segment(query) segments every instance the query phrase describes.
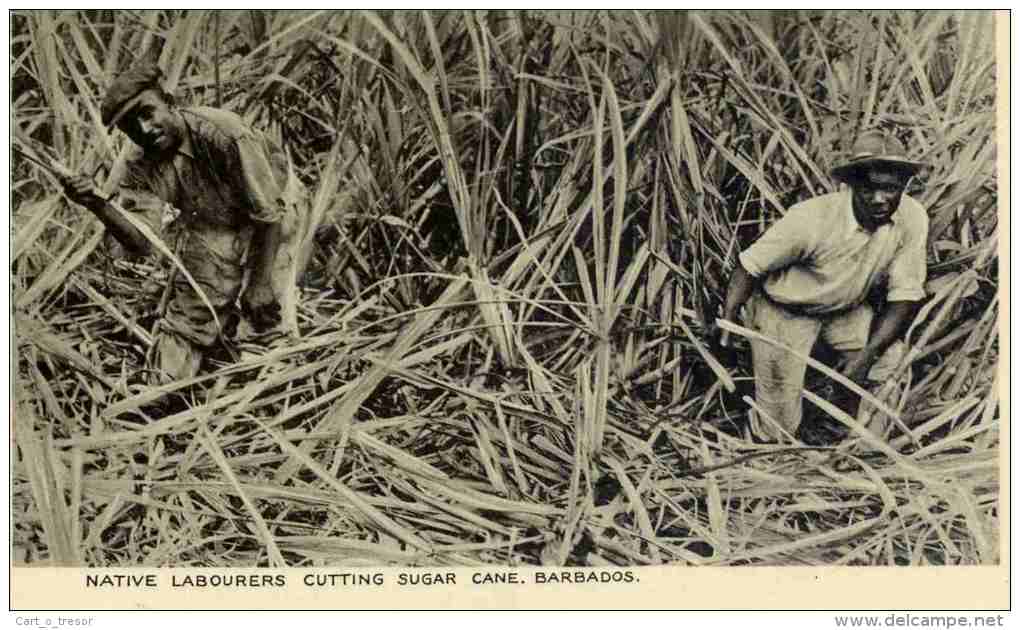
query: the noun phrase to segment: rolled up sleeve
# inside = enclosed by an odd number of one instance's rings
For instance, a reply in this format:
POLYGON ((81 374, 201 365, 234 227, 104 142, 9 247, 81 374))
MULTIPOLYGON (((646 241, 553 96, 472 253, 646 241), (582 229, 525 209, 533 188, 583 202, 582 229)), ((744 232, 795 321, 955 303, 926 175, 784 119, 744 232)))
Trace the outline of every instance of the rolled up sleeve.
POLYGON ((756 242, 739 255, 739 261, 751 276, 757 278, 775 270, 784 268, 806 257, 810 241, 809 234, 811 227, 811 217, 795 208, 791 208, 786 215, 766 230, 756 242))
POLYGON ((924 284, 926 277, 926 246, 928 227, 928 219, 922 208, 909 223, 902 243, 889 267, 887 302, 904 301, 916 301, 925 298, 924 284))
POLYGON ((274 171, 267 156, 265 144, 253 134, 246 134, 236 141, 242 169, 243 182, 251 205, 250 218, 255 221, 268 224, 280 222, 287 211, 286 202, 282 193, 281 183, 277 179, 278 175, 274 171))

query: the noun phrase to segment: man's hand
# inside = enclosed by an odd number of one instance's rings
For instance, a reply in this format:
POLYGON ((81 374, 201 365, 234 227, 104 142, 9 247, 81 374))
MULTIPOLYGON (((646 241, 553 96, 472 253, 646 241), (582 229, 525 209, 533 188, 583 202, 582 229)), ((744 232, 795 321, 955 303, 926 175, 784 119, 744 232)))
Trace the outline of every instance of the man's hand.
POLYGON ((102 207, 105 201, 90 178, 84 175, 76 175, 63 179, 64 194, 73 202, 89 209, 96 209, 102 207))
POLYGON ((274 270, 278 263, 277 258, 279 254, 281 238, 281 224, 258 224, 252 241, 253 260, 251 282, 242 299, 242 306, 251 323, 258 332, 264 332, 280 324, 282 317, 282 307, 274 289, 274 270))
POLYGON ((281 306, 273 292, 271 287, 258 283, 248 288, 242 300, 243 309, 250 322, 257 332, 264 332, 278 325, 281 321, 281 306))

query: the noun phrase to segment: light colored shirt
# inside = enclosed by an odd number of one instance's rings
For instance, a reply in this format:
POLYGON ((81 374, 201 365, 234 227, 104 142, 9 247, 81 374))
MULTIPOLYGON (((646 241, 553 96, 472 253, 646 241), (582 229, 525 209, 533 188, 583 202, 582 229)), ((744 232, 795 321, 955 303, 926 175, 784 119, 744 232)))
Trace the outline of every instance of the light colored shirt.
POLYGON ((806 314, 823 314, 852 308, 862 303, 873 288, 882 283, 887 284, 887 301, 915 301, 923 298, 926 273, 925 247, 928 229, 928 216, 919 202, 904 194, 890 222, 869 233, 857 223, 852 210, 852 192, 846 190, 819 196, 794 205, 751 246, 740 254, 739 261, 754 278, 764 278, 762 285, 767 295, 778 303, 794 306, 806 314))

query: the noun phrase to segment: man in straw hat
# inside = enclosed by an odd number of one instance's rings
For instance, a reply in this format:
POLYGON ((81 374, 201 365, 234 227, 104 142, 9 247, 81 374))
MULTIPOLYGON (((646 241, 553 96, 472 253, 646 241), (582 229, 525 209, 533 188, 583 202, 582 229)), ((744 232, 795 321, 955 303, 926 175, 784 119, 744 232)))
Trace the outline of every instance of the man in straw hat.
POLYGON ((225 348, 223 341, 234 334, 242 317, 257 342, 284 332, 294 332, 294 321, 281 321, 281 301, 293 287, 293 262, 296 256, 294 235, 298 211, 287 188, 287 162, 284 154, 234 113, 207 107, 178 108, 162 85, 162 73, 154 64, 146 63, 119 76, 110 87, 101 106, 102 121, 110 128, 117 126, 137 145, 137 154, 129 160, 116 199, 124 214, 98 194, 90 178, 81 175, 65 182, 67 197, 94 212, 131 254, 148 254, 152 243, 125 214, 131 214, 155 232, 175 253, 204 295, 198 293, 183 273, 173 273, 166 313, 159 322, 152 359, 156 382, 195 377, 205 356, 225 348))
MULTIPOLYGON (((801 397, 805 376, 807 356, 819 338, 840 355, 842 373, 857 384, 865 384, 893 368, 898 358, 883 355, 898 337, 918 301, 924 297, 928 219, 923 206, 903 192, 909 180, 924 165, 907 159, 905 148, 897 138, 878 131, 863 132, 853 147, 851 159, 833 170, 831 176, 849 186, 838 192, 822 195, 794 205, 750 247, 742 252, 728 289, 723 317, 734 321, 743 306, 746 326, 792 349, 794 353, 761 340, 751 339, 756 405, 765 416, 754 430, 761 438, 782 440, 797 437, 812 442, 820 435, 801 426, 802 408, 801 397), (877 320, 874 296, 884 294, 877 320)), ((728 335, 722 335, 722 345, 729 345, 728 335)))

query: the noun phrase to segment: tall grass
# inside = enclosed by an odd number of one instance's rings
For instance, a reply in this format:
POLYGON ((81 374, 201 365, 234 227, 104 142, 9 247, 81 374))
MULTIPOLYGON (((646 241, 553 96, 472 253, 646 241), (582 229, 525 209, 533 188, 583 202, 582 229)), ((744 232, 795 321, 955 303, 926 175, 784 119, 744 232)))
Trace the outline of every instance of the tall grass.
POLYGON ((36 11, 15 13, 12 61, 15 145, 91 173, 112 190, 123 167, 126 139, 103 130, 97 114, 104 87, 137 56, 158 59, 183 104, 224 104, 283 143, 311 210, 301 294, 292 306, 303 335, 299 342, 155 390, 137 383, 167 265, 156 260, 126 261, 103 241, 97 223, 62 198, 51 176, 16 157, 12 170, 19 427, 14 486, 15 544, 24 562, 91 565, 554 564, 985 564, 998 562, 997 234, 992 16, 982 12, 782 11, 765 12, 271 12, 253 11, 36 11), (913 186, 931 216, 929 297, 907 333, 908 355, 865 411, 892 421, 852 418, 811 390, 809 400, 852 431, 848 442, 826 449, 760 447, 744 434, 751 375, 745 358, 727 367, 702 337, 721 300, 737 254, 792 203, 835 188, 825 173, 843 157, 856 130, 877 124, 896 131, 930 167, 913 186))

